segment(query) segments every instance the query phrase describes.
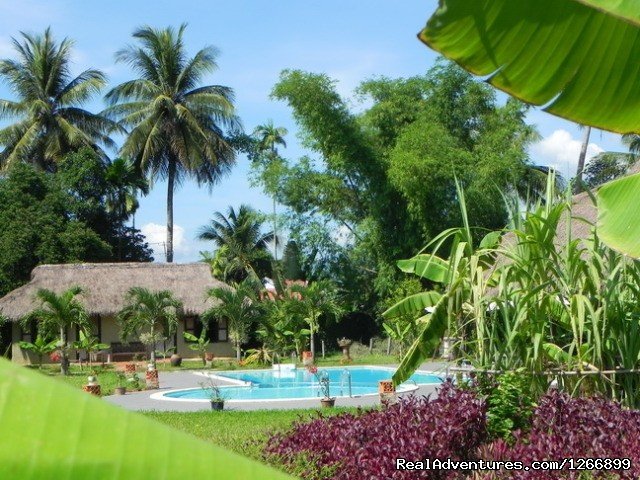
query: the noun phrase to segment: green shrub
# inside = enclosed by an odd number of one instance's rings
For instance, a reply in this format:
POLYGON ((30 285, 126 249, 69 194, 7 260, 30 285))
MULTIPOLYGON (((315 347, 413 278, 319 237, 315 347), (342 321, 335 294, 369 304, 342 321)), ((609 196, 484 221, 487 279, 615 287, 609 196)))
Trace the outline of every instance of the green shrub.
POLYGON ((513 439, 512 432, 516 430, 528 430, 530 423, 530 418, 536 405, 531 389, 531 378, 519 373, 507 373, 496 377, 493 381, 486 379, 479 382, 479 391, 487 395, 487 430, 492 438, 501 438, 508 441, 513 439))

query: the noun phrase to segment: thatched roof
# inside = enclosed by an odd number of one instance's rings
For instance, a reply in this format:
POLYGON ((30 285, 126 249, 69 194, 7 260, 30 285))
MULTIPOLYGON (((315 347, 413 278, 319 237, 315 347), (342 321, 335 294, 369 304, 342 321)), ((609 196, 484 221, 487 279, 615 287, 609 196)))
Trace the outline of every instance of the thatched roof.
POLYGON ((225 286, 222 282, 212 277, 209 266, 203 263, 181 264, 137 263, 102 263, 100 264, 80 264, 46 265, 38 266, 32 271, 31 280, 28 284, 18 288, 0 299, 0 314, 12 320, 18 320, 39 306, 35 298, 36 293, 39 289, 44 288, 60 293, 77 284, 85 290, 81 298, 90 314, 107 316, 117 314, 125 304, 128 290, 133 287, 142 287, 153 291, 170 290, 183 304, 183 313, 187 315, 199 315, 214 303, 206 298, 206 292, 211 288, 225 286))

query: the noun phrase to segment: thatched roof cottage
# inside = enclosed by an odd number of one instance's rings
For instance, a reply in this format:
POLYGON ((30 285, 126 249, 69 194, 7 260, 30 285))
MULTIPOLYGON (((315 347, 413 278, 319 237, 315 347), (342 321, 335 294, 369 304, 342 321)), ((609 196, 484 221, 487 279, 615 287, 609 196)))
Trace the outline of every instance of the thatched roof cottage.
MULTIPOLYGON (((18 342, 35 340, 35 326, 23 328, 18 321, 38 307, 36 292, 43 288, 59 293, 75 285, 82 287, 84 292, 80 297, 90 315, 95 333, 101 342, 111 344, 112 348, 106 354, 117 360, 129 358, 142 347, 133 338, 129 345, 122 344, 115 317, 125 304, 128 290, 133 287, 142 287, 153 291, 170 290, 183 304, 178 331, 165 345, 157 345, 160 350, 175 346, 179 354, 185 357, 195 355, 184 340, 183 332, 190 332, 199 337, 202 327, 199 316, 213 304, 206 294, 209 289, 226 285, 212 277, 209 266, 203 263, 183 264, 136 263, 102 263, 89 264, 42 265, 34 269, 29 283, 12 291, 0 300, 0 313, 12 321, 13 361, 28 363, 32 360, 29 353, 20 349, 18 342)), ((209 351, 217 356, 233 356, 233 350, 228 340, 226 322, 222 319, 209 327, 208 334, 211 341, 209 351)), ((77 332, 68 332, 71 342, 77 338, 77 332)))

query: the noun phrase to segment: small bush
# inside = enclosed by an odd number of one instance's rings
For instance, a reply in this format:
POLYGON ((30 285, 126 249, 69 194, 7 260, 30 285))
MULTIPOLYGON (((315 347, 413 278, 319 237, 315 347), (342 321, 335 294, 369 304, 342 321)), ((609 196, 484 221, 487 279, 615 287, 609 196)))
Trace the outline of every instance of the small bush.
POLYGON ((285 466, 288 471, 309 479, 332 478, 336 479, 383 478, 394 479, 417 478, 447 479, 459 477, 459 472, 419 471, 396 470, 396 458, 404 458, 411 462, 432 458, 460 460, 473 460, 478 447, 487 439, 485 415, 487 410, 484 401, 477 398, 473 392, 457 389, 450 383, 445 383, 434 400, 413 397, 382 409, 353 414, 344 414, 328 418, 320 417, 306 423, 296 423, 290 432, 272 437, 268 443, 265 452, 268 460, 285 466), (314 459, 307 469, 301 468, 301 458, 314 459))
POLYGON ((530 387, 530 378, 516 373, 508 373, 499 376, 492 388, 487 391, 487 430, 492 438, 501 438, 508 441, 513 441, 513 431, 529 429, 530 420, 535 404, 530 387))

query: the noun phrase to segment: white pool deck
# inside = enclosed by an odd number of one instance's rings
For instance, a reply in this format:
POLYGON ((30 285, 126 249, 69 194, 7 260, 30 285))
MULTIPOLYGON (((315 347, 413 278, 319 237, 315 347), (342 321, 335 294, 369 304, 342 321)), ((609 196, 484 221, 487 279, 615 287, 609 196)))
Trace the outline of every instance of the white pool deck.
MULTIPOLYGON (((178 402, 160 399, 158 393, 179 389, 198 388, 203 379, 196 371, 176 371, 174 372, 159 372, 160 389, 133 393, 129 392, 125 395, 116 395, 103 397, 106 401, 129 410, 182 411, 191 411, 210 410, 209 402, 185 401, 178 402)), ((309 408, 313 409, 321 407, 318 398, 302 400, 294 400, 231 401, 225 402, 225 410, 261 410, 309 408)), ((380 400, 378 395, 355 397, 337 397, 335 406, 353 407, 362 406, 362 407, 380 405, 380 400)), ((446 370, 446 363, 424 363, 419 370, 444 374, 446 370)), ((411 395, 430 395, 436 391, 437 385, 420 385, 416 391, 400 394, 400 396, 411 395)), ((229 382, 217 377, 215 382, 224 385, 233 385, 235 382, 229 382)), ((396 368, 392 364, 383 367, 396 368)))

